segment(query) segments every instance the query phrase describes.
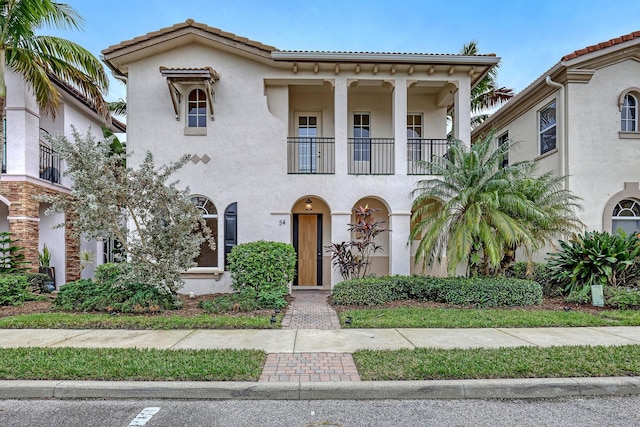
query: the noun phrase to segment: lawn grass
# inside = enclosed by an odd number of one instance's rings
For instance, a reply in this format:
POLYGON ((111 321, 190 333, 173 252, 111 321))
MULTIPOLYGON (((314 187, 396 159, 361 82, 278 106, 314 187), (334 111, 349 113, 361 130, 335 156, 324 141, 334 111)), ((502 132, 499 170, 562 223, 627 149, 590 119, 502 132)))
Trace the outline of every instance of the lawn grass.
POLYGON ((640 310, 603 311, 597 314, 593 314, 577 311, 532 310, 516 309, 492 309, 434 308, 402 307, 400 308, 358 309, 342 311, 339 316, 341 323, 345 328, 479 328, 502 327, 574 327, 597 326, 640 326, 640 310), (347 316, 352 318, 350 325, 345 323, 347 316))
POLYGON ((277 322, 272 326, 269 315, 257 316, 245 316, 201 315, 186 317, 174 315, 140 316, 98 314, 70 313, 55 312, 57 313, 45 313, 29 314, 0 318, 0 328, 9 329, 22 329, 27 328, 40 329, 44 328, 61 329, 158 329, 162 330, 177 329, 266 329, 281 328, 282 315, 277 315, 277 322))
POLYGON ((266 355, 259 350, 177 350, 66 348, 0 348, 0 380, 74 380, 155 381, 258 381, 266 355))
POLYGON ((459 379, 524 378, 596 377, 605 376, 636 376, 640 374, 640 345, 608 346, 563 346, 543 348, 537 347, 524 347, 489 349, 484 348, 470 349, 434 349, 424 348, 409 350, 361 350, 354 353, 353 357, 362 380, 436 380, 459 379))

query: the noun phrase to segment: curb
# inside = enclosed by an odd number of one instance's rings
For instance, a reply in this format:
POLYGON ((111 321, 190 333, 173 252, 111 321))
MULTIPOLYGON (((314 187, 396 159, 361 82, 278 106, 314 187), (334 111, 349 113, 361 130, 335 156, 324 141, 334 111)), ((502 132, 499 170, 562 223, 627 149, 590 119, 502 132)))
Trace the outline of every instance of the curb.
POLYGON ((204 400, 366 400, 393 399, 513 399, 602 396, 640 394, 640 377, 599 377, 595 378, 559 378, 405 381, 321 382, 260 383, 256 382, 178 382, 160 381, 156 382, 110 381, 50 381, 6 380, 0 381, 0 399, 171 399, 204 400))

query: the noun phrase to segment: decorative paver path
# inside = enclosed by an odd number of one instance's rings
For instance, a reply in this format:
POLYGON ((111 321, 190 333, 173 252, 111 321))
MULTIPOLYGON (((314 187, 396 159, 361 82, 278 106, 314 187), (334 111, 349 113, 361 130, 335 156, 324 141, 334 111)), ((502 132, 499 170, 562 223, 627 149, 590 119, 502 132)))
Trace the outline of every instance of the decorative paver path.
MULTIPOLYGON (((347 353, 272 353, 268 354, 259 382, 320 382, 343 381, 361 381, 351 354, 347 353)), ((292 295, 295 299, 288 309, 282 321, 283 329, 341 329, 338 317, 335 311, 327 302, 330 291, 311 290, 307 291, 292 291, 292 295)))
POLYGON ((283 329, 321 329, 328 330, 341 328, 336 312, 331 308, 327 302, 327 298, 330 294, 330 291, 313 290, 309 291, 293 291, 292 296, 296 298, 287 311, 282 321, 283 329))

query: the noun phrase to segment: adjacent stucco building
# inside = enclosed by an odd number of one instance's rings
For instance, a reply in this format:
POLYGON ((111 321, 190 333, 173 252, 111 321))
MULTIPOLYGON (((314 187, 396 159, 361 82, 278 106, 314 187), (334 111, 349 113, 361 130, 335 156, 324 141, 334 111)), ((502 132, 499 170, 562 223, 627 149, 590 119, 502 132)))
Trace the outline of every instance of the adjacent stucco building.
POLYGON ((640 31, 578 50, 564 57, 472 132, 473 140, 493 129, 499 141, 508 138, 520 143, 509 154, 509 161, 535 160, 541 172, 552 171, 561 176, 566 176, 565 186, 581 198, 584 210, 577 214, 589 230, 612 231, 619 227, 629 232, 640 231, 640 135, 638 110, 640 99, 640 31))
POLYGON ((325 245, 352 239, 347 229, 354 207, 365 204, 379 209, 390 230, 379 240, 384 250, 376 256, 372 269, 378 274, 408 274, 414 271, 409 235, 411 204, 409 194, 416 181, 429 173, 415 162, 447 153, 447 114, 453 110, 455 137, 470 142, 470 90, 500 60, 494 55, 470 56, 435 54, 285 51, 189 20, 104 49, 104 62, 127 83, 127 146, 133 165, 141 162, 147 150, 153 152, 156 164, 167 164, 188 153, 194 157, 178 174, 181 184, 188 187, 217 236, 218 251, 205 251, 198 260, 199 267, 186 273, 186 291, 205 293, 227 290, 231 279, 225 269, 225 254, 237 243, 259 240, 287 241, 296 247, 299 262, 295 287, 330 289, 341 277, 333 271, 325 245))
MULTIPOLYGON (((100 136, 102 120, 91 105, 74 90, 52 77, 54 83, 62 95, 62 103, 55 117, 41 113, 32 90, 17 73, 7 70, 6 77, 7 94, 6 100, 5 143, 4 160, 0 177, 0 231, 9 231, 23 249, 28 269, 38 271, 38 252, 46 244, 51 253, 51 265, 55 270, 55 283, 58 287, 66 282, 80 278, 81 273, 80 250, 86 250, 92 253, 96 263, 101 261, 102 244, 95 242, 80 242, 73 238, 68 228, 51 228, 65 220, 65 213, 48 216, 44 214, 49 205, 36 201, 33 196, 48 194, 69 194, 71 182, 64 174, 65 164, 52 149, 48 137, 62 134, 72 138, 72 125, 83 134, 91 127, 94 133, 100 136)), ((114 120, 112 130, 116 132, 125 132, 124 125, 114 120)), ((84 274, 91 276, 94 264, 88 266, 84 274)))

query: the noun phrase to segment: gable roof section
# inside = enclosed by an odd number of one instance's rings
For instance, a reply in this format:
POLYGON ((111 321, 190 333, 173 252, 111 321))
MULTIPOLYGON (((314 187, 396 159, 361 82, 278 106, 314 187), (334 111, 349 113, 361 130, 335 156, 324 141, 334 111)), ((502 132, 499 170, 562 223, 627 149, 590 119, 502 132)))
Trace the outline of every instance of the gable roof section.
POLYGON ((472 141, 494 128, 499 129, 505 126, 530 109, 534 105, 558 89, 546 83, 547 76, 557 83, 582 82, 588 82, 593 74, 594 70, 610 63, 629 58, 634 58, 640 61, 640 30, 631 33, 580 49, 563 56, 560 61, 547 70, 499 109, 479 126, 472 130, 472 141))
POLYGON ((569 54, 562 57, 560 61, 567 61, 585 55, 589 53, 607 48, 624 42, 629 41, 640 38, 640 31, 636 31, 629 34, 614 38, 607 41, 585 47, 585 48, 577 50, 569 54))

